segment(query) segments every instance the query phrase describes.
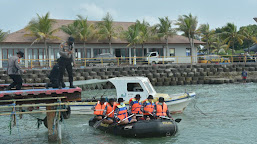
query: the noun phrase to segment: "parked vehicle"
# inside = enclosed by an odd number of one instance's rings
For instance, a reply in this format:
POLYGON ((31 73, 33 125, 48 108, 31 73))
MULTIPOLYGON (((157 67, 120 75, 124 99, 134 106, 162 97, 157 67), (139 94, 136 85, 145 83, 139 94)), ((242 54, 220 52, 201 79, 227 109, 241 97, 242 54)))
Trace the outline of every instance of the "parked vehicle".
POLYGON ((98 55, 92 59, 88 59, 87 61, 87 65, 90 66, 106 65, 108 65, 113 66, 116 62, 117 64, 117 60, 116 56, 112 55, 114 54, 107 53, 103 53, 98 55))
POLYGON ((175 61, 175 58, 164 58, 166 57, 161 58, 158 53, 159 52, 150 52, 146 54, 145 62, 149 63, 147 64, 151 64, 166 63, 171 63, 175 61))
POLYGON ((207 56, 202 56, 198 57, 198 63, 224 63, 222 62, 226 63, 230 63, 230 59, 229 58, 225 58, 218 55, 205 55, 207 56))

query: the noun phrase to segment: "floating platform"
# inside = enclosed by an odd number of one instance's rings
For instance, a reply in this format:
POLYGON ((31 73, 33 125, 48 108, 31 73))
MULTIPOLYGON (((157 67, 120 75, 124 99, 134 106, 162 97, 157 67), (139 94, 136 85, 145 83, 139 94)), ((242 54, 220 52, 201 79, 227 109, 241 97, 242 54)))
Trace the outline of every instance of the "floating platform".
POLYGON ((21 119, 23 114, 46 113, 47 117, 45 122, 47 123, 48 127, 48 140, 55 142, 61 140, 61 129, 59 129, 61 116, 65 119, 70 118, 66 115, 70 112, 70 108, 65 106, 68 102, 77 101, 81 100, 81 93, 82 89, 78 87, 74 88, 61 88, 63 89, 54 88, 46 89, 44 83, 40 83, 36 84, 23 84, 22 90, 10 90, 6 91, 5 89, 10 84, 0 84, 0 115, 11 115, 13 124, 15 127, 16 123, 16 115, 19 115, 21 119), (33 109, 35 107, 39 107, 41 106, 46 107, 46 110, 33 109))

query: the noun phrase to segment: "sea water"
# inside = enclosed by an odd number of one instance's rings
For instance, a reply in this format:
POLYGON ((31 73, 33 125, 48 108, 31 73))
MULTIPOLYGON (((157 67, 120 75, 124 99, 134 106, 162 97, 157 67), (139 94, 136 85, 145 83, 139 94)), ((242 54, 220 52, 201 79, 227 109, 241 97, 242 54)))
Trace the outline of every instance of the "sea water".
MULTIPOLYGON (((185 110, 183 114, 177 114, 172 116, 175 118, 180 118, 183 120, 178 125, 179 131, 175 136, 158 138, 126 138, 109 134, 96 130, 88 125, 88 121, 93 116, 87 115, 71 115, 71 118, 62 122, 62 143, 67 144, 138 144, 171 144, 169 143, 178 144, 246 144, 257 143, 257 84, 249 83, 245 84, 234 84, 212 85, 196 85, 180 86, 154 87, 160 93, 177 93, 195 91, 197 95, 194 102, 193 100, 185 110)), ((43 124, 37 129, 37 119, 29 115, 23 115, 22 119, 17 118, 17 126, 10 130, 9 126, 10 122, 10 116, 0 116, 0 144, 6 144, 12 143, 17 144, 48 144, 48 134, 46 129, 43 124)), ((88 92, 83 92, 83 98, 90 97, 98 97, 102 95, 115 95, 115 90, 95 90, 88 92)))

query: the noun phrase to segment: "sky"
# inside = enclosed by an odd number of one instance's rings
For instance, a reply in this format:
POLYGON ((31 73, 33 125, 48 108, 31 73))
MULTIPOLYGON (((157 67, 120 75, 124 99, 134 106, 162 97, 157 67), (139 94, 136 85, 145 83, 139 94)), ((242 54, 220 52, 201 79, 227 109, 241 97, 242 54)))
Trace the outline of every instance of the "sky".
POLYGON ((176 20, 179 15, 186 15, 191 14, 198 17, 199 24, 209 23, 210 27, 214 29, 215 28, 224 26, 226 23, 231 22, 239 27, 251 24, 257 24, 253 19, 253 17, 257 17, 257 0, 0 0, 0 29, 7 31, 13 32, 23 28, 27 25, 32 18, 36 18, 37 14, 44 15, 48 12, 50 12, 50 18, 57 19, 76 19, 78 14, 88 18, 88 20, 101 20, 106 14, 108 11, 112 16, 115 22, 116 21, 135 22, 137 19, 142 20, 144 19, 152 25, 158 23, 158 18, 168 16, 170 20, 176 20))

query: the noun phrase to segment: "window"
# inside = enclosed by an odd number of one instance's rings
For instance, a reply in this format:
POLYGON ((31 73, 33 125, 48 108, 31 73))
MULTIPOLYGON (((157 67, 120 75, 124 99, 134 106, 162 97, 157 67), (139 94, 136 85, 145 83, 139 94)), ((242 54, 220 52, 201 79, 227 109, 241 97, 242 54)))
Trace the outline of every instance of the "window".
POLYGON ((143 92, 143 90, 140 84, 138 83, 127 83, 127 91, 130 92, 143 92))
POLYGON ((186 56, 191 56, 191 48, 186 48, 186 56))
POLYGON ((157 53, 153 53, 152 52, 151 57, 153 56, 157 56, 157 53))
POLYGON ((94 50, 93 48, 94 57, 95 57, 99 54, 106 53, 110 53, 110 49, 103 49, 95 48, 94 50))
POLYGON ((170 48, 170 56, 175 56, 175 48, 170 48))

